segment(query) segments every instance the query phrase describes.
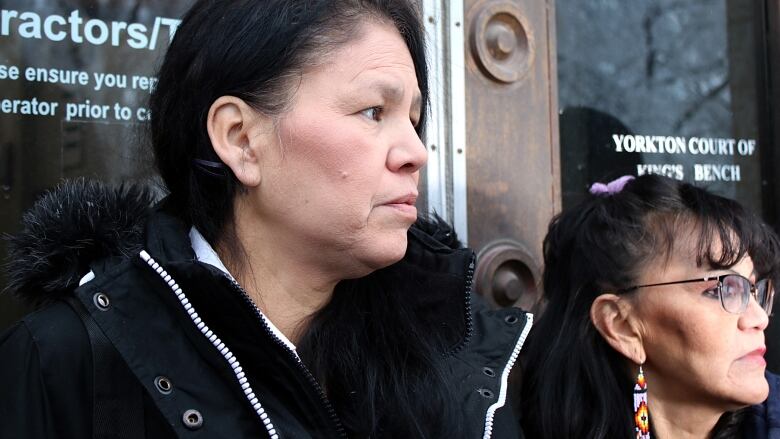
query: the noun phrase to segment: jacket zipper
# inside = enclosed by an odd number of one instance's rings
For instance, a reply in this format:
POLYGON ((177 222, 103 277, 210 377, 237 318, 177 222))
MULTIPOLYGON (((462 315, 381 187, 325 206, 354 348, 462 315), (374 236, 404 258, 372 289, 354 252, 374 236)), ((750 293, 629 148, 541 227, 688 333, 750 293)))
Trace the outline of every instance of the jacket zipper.
MULTIPOLYGON (((264 331, 274 342, 284 350, 319 396, 320 401, 325 408, 334 428, 340 437, 347 438, 346 432, 335 410, 317 381, 295 352, 273 333, 264 317, 243 288, 233 279, 226 276, 235 290, 239 293, 244 301, 249 305, 264 331)), ((238 362, 234 356, 212 331, 201 321, 176 283, 151 257, 146 251, 141 251, 141 258, 161 276, 166 283, 170 286, 192 318, 196 325, 213 344, 216 339, 218 349, 228 361, 235 372, 238 362)), ((476 255, 472 253, 467 270, 464 298, 466 333, 462 340, 447 355, 454 355, 463 350, 473 336, 473 322, 471 300, 476 259, 476 255)), ((259 400, 252 404, 261 417, 272 439, 277 439, 278 435, 268 417, 260 405, 259 400)), ((515 362, 530 327, 530 319, 526 326, 505 370, 507 376, 515 362)), ((491 438, 492 433, 492 423, 495 410, 503 406, 503 403, 491 411, 489 407, 486 419, 485 439, 491 438)), ((238 366, 242 387, 245 391, 250 390, 247 395, 251 402, 257 399, 251 391, 240 366, 238 366)), ((502 393, 505 400, 505 384, 502 384, 502 393)), ((529 319, 533 317, 529 314, 529 319)))
POLYGON ((320 401, 325 408, 334 428, 340 437, 347 438, 344 428, 335 410, 317 380, 303 363, 298 355, 271 330, 266 319, 262 314, 243 288, 234 279, 228 278, 236 291, 240 293, 243 300, 250 306, 254 313, 255 317, 260 323, 266 334, 279 346, 284 350, 297 366, 298 370, 302 373, 312 388, 315 389, 319 397, 320 401))
POLYGON ((483 439, 491 439, 493 427, 494 417, 497 410, 505 405, 506 401, 508 382, 509 375, 518 357, 527 336, 533 324, 533 315, 527 312, 525 325, 518 339, 507 363, 503 370, 501 377, 501 385, 499 393, 498 400, 489 407, 486 414, 485 429, 483 439))
POLYGON ((472 252, 466 274, 466 279, 464 299, 466 333, 462 340, 453 348, 448 352, 447 356, 455 355, 465 348, 473 334, 473 322, 471 300, 472 288, 476 262, 476 255, 472 252))
POLYGON ((238 360, 226 345, 221 340, 206 324, 199 316, 176 281, 143 249, 139 255, 143 261, 147 263, 162 279, 169 287, 173 292, 198 329, 219 352, 228 363, 232 369, 248 401, 259 417, 271 439, 279 439, 279 435, 275 428, 271 419, 252 389, 238 360))

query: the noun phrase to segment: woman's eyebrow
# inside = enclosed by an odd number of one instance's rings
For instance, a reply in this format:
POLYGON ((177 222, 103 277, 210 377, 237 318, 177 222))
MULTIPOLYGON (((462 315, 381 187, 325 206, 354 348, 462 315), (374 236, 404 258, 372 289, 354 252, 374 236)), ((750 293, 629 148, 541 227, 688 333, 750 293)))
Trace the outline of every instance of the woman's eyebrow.
POLYGON ((718 276, 729 274, 734 274, 739 275, 741 274, 730 268, 723 268, 713 267, 708 265, 704 270, 705 277, 712 278, 711 280, 718 276))
MULTIPOLYGON (((378 79, 365 83, 364 82, 365 87, 380 94, 386 101, 397 102, 403 100, 405 89, 404 85, 396 81, 392 81, 384 79, 378 79)), ((420 109, 421 97, 419 93, 415 91, 412 101, 412 108, 420 109)), ((357 86, 361 86, 360 82, 357 86)))
POLYGON ((379 94, 384 100, 394 102, 402 100, 404 92, 403 86, 394 82, 379 79, 381 80, 373 80, 369 82, 358 81, 356 89, 366 88, 379 94))
MULTIPOLYGON (((383 79, 379 79, 368 82, 358 82, 356 89, 364 87, 380 95, 384 101, 392 103, 400 103, 403 99, 405 90, 403 85, 395 81, 391 81, 383 79)), ((411 103, 410 112, 413 117, 419 117, 422 112, 422 98, 420 93, 415 90, 411 103)))

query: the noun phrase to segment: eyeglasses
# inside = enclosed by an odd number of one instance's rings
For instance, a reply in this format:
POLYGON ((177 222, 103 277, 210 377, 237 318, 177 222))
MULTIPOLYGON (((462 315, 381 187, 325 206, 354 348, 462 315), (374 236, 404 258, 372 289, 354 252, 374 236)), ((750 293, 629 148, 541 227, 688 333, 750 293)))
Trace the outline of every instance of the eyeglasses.
POLYGON ((640 288, 697 282, 718 281, 716 288, 723 310, 733 314, 742 314, 747 308, 751 294, 755 298, 756 302, 762 307, 767 314, 771 314, 774 295, 774 287, 769 279, 764 279, 760 280, 754 284, 748 279, 738 274, 722 274, 724 275, 706 277, 702 278, 642 285, 634 286, 618 290, 619 293, 625 293, 640 288))

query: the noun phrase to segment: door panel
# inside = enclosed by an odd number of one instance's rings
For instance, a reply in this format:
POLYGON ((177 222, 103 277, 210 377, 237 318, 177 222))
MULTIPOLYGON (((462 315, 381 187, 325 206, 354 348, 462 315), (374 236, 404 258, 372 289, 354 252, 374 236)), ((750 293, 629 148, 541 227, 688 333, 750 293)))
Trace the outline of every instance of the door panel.
POLYGON ((468 0, 464 2, 466 14, 466 92, 468 204, 469 244, 480 253, 475 283, 477 290, 496 306, 517 305, 529 309, 539 296, 540 271, 542 264, 541 243, 551 218, 560 208, 560 186, 553 3, 528 0, 497 1, 493 0, 468 0))

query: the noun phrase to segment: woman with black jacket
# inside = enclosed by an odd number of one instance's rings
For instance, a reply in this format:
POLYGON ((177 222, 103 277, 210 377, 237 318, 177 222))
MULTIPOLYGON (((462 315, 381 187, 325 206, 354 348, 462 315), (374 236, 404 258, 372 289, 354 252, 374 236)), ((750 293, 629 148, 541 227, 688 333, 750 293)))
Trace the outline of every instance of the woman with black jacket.
POLYGON ((394 438, 517 437, 521 435, 508 398, 508 378, 532 320, 520 310, 488 311, 470 292, 475 259, 442 223, 418 221, 415 205, 419 172, 428 155, 421 141, 428 101, 423 32, 414 2, 406 0, 251 1, 201 0, 187 13, 165 57, 151 102, 151 137, 158 169, 169 195, 156 205, 150 191, 134 186, 108 187, 86 180, 65 183, 41 198, 23 220, 24 230, 10 241, 9 291, 40 307, 0 337, 0 437, 297 437, 390 437, 394 438))

